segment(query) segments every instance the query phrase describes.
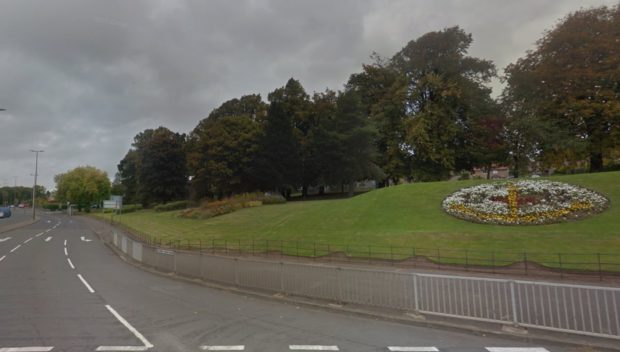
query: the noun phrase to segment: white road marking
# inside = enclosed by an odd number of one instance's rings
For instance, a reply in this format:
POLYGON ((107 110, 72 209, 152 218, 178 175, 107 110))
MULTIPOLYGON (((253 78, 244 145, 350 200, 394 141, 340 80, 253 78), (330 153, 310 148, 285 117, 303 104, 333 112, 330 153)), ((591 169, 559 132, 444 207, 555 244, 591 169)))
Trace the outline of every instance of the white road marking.
POLYGON ((22 244, 18 245, 9 252, 11 253, 15 251, 22 246, 20 245, 22 244))
POLYGON ((48 242, 52 239, 52 236, 49 236, 43 241, 48 242))
POLYGON ((31 241, 33 238, 31 238, 33 237, 29 238, 23 242, 25 244, 31 241))
POLYGON ((69 264, 72 269, 76 269, 75 268, 71 260, 69 259, 71 258, 67 258, 67 260, 69 264))
POLYGON ((47 233, 51 231, 51 229, 48 229, 43 232, 46 233, 47 233))
POLYGON ((50 351, 55 347, 38 347, 35 346, 31 347, 8 347, 0 348, 0 352, 45 352, 50 351))
POLYGON ((91 293, 93 293, 95 292, 92 288, 81 275, 82 274, 77 274, 78 277, 91 293))
POLYGON ((109 305, 105 305, 105 306, 120 322, 138 338, 144 345, 144 347, 148 348, 152 348, 153 346, 144 336, 131 325, 118 313, 109 305))
POLYGON ((245 349, 245 345, 237 345, 219 346, 215 345, 211 346, 207 345, 202 345, 204 346, 200 346, 200 349, 208 351, 241 351, 245 349))
POLYGON ((7 237, 5 238, 0 238, 0 243, 11 239, 11 237, 7 237))
POLYGON ((528 347, 486 347, 486 350, 490 352, 549 352, 547 349, 539 347, 532 347, 534 348, 528 347))
POLYGON ((0 261, 4 260, 6 256, 2 256, 1 258, 0 256, 0 261))
POLYGON ((64 247, 64 252, 65 256, 68 256, 67 247, 64 247))
POLYGON ((65 238, 64 242, 64 246, 68 245, 67 244, 67 240, 65 238))
POLYGON ((39 237, 45 233, 43 232, 36 234, 35 237, 39 237))
POLYGON ((81 240, 85 242, 89 242, 93 240, 87 239, 84 237, 86 236, 81 236, 81 240))
POLYGON ((298 350, 327 351, 339 351, 339 349, 337 346, 333 346, 313 345, 289 345, 289 349, 292 350, 298 350))
POLYGON ((418 347, 398 346, 390 346, 388 347, 389 351, 398 352, 438 352, 439 350, 435 347, 430 346, 428 347, 418 347))
POLYGON ((149 347, 143 346, 100 346, 96 348, 96 351, 145 351, 149 349, 149 347))

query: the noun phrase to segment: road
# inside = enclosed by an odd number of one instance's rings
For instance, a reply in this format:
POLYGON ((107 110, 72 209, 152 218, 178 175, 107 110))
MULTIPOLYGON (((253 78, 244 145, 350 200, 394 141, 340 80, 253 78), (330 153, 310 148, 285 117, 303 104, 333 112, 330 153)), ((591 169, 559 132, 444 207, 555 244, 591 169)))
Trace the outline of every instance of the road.
POLYGON ((32 219, 32 208, 11 208, 12 213, 11 217, 5 218, 0 218, 0 231, 6 226, 15 224, 32 219))
POLYGON ((0 235, 0 352, 53 351, 193 351, 211 350, 284 351, 322 350, 357 351, 534 352, 568 351, 566 347, 525 343, 507 338, 482 336, 452 331, 414 326, 277 302, 180 281, 143 271, 123 261, 101 242, 79 217, 41 214, 42 221, 0 235))

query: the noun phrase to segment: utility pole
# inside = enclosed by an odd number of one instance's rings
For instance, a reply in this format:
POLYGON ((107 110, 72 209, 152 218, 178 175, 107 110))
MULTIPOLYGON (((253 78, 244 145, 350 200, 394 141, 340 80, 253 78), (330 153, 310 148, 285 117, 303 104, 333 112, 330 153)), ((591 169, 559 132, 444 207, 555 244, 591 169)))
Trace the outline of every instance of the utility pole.
POLYGON ((32 150, 31 148, 30 152, 34 152, 36 156, 35 166, 34 183, 34 184, 32 192, 32 212, 33 222, 35 219, 36 210, 35 200, 36 190, 38 171, 38 154, 44 152, 44 150, 32 150))
POLYGON ((14 206, 16 202, 17 188, 17 176, 13 176, 14 180, 13 198, 12 203, 14 206))

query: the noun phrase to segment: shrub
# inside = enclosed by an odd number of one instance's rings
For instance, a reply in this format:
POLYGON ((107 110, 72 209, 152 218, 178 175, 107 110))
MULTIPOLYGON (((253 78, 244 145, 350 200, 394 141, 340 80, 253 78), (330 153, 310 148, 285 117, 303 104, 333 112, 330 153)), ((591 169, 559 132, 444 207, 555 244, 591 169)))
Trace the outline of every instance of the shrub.
POLYGON ((286 198, 279 194, 265 194, 262 199, 262 203, 266 205, 275 204, 281 204, 286 203, 286 198))
POLYGON ((128 205, 123 205, 122 212, 123 213, 129 213, 141 210, 143 209, 143 206, 140 204, 126 204, 128 205))
POLYGON ((158 205, 153 208, 155 211, 160 212, 170 211, 183 209, 187 208, 188 202, 186 201, 174 201, 176 202, 172 202, 158 205))
POLYGON ((471 177, 470 172, 465 170, 462 170, 460 174, 458 180, 469 180, 471 177))
POLYGON ((185 210, 179 214, 180 217, 196 219, 206 219, 215 216, 231 213, 237 210, 245 208, 256 207, 268 204, 279 204, 287 202, 285 198, 278 194, 277 195, 265 194, 258 192, 253 193, 246 193, 237 195, 219 200, 208 200, 202 203, 200 207, 185 210))

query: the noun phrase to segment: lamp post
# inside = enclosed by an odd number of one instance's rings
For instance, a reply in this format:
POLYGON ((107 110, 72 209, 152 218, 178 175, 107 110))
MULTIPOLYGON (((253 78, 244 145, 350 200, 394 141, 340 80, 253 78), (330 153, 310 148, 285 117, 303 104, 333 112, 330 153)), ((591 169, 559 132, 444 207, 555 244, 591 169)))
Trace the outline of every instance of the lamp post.
POLYGON ((36 208, 35 201, 36 187, 37 183, 38 169, 38 154, 44 152, 43 150, 32 150, 31 148, 30 152, 34 152, 36 156, 35 166, 34 183, 33 189, 32 192, 32 212, 33 222, 35 219, 36 208))

